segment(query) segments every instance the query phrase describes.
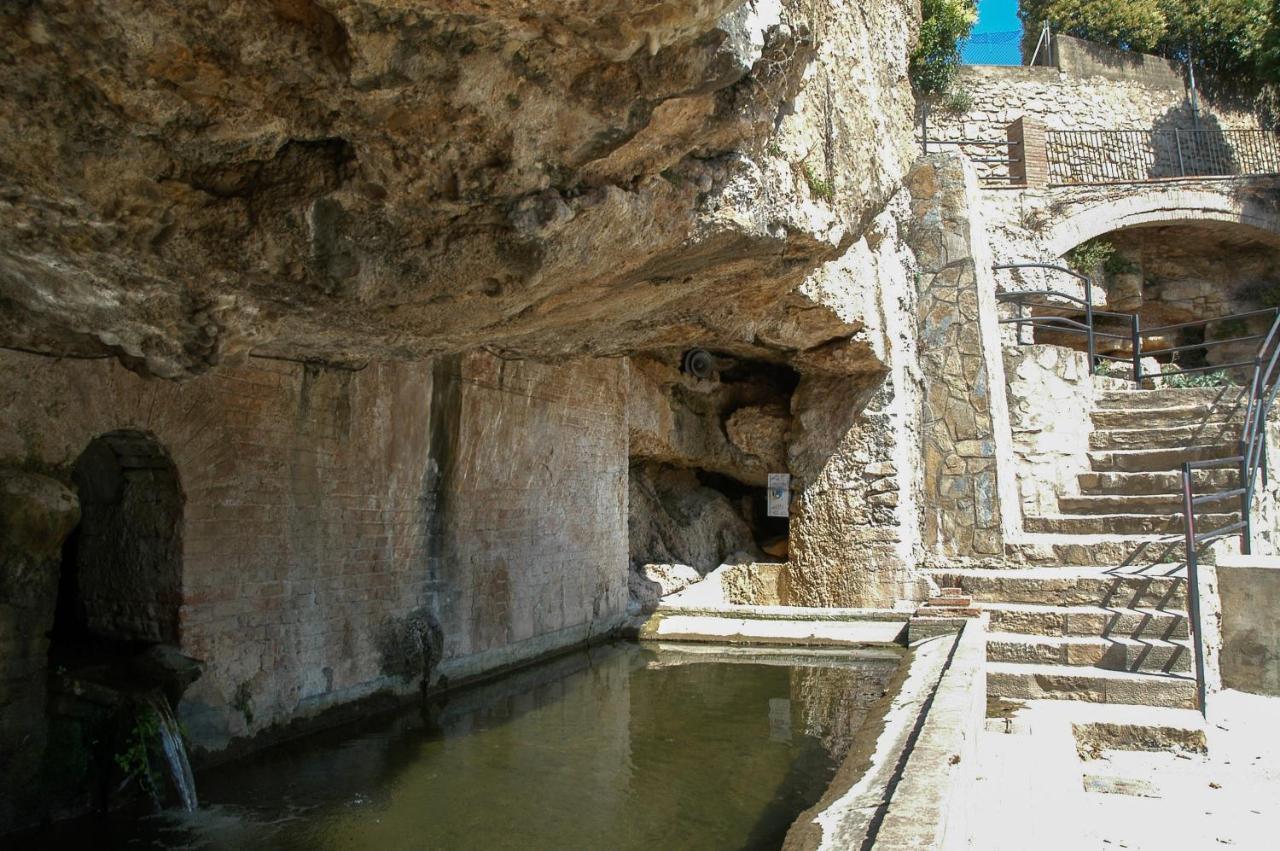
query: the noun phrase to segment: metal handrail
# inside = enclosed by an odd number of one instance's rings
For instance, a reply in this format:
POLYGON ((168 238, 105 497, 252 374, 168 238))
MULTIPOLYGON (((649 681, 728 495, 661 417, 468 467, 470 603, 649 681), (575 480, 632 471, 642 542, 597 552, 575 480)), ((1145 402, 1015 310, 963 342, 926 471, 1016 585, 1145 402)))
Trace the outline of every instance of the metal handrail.
POLYGON ((1090 372, 1095 373, 1098 361, 1130 362, 1132 366, 1132 379, 1138 384, 1143 378, 1141 358, 1162 354, 1171 354, 1233 343, 1259 342, 1252 358, 1225 364, 1184 368, 1182 372, 1204 372, 1252 366, 1244 423, 1235 455, 1183 462, 1181 473, 1182 481, 1184 541, 1187 570, 1189 620, 1192 624, 1199 707, 1204 712, 1206 694, 1204 646, 1199 597, 1198 548, 1211 541, 1239 533, 1242 553, 1249 554, 1252 548, 1252 506, 1259 475, 1267 477, 1265 426, 1280 389, 1280 308, 1270 308, 1176 324, 1143 328, 1137 315, 1092 310, 1092 279, 1073 270, 1048 263, 1013 263, 995 265, 993 269, 1041 268, 1066 273, 1085 282, 1085 298, 1051 290, 1002 293, 996 299, 1020 307, 1084 312, 1084 322, 1051 316, 1021 316, 1000 321, 1086 335, 1090 372), (1200 343, 1144 350, 1142 343, 1147 336, 1228 321, 1271 315, 1273 318, 1267 334, 1251 334, 1200 343), (1240 520, 1205 532, 1196 532, 1196 516, 1198 508, 1232 498, 1240 499, 1240 520), (1194 488, 1194 470, 1231 467, 1240 471, 1237 485, 1196 495, 1194 488), (1128 357, 1096 353, 1096 338, 1128 339, 1132 348, 1128 357), (1097 316, 1128 319, 1130 327, 1127 336, 1096 330, 1093 326, 1097 316), (1084 305, 1080 308, 1044 303, 1032 304, 1033 297, 1059 298, 1084 305))
POLYGON ((1045 134, 1050 183, 1058 185, 1123 183, 1187 177, 1223 177, 1274 174, 1280 171, 1280 134, 1270 129, 1173 128, 1167 129, 1101 130, 1051 130, 1045 134))
MULTIPOLYGON (((1020 308, 1035 307, 1027 302, 1026 296, 1039 295, 1058 297, 1081 304, 1085 317, 1083 323, 1075 323, 1086 336, 1086 343, 1091 373, 1092 372, 1096 347, 1096 336, 1094 327, 1093 284, 1092 278, 1067 267, 1055 264, 1042 262, 1022 262, 995 264, 992 270, 1040 269, 1062 273, 1081 280, 1084 286, 1084 299, 1075 296, 1050 290, 1023 294, 1017 292, 997 294, 997 301, 1015 304, 1020 308)), ((1019 317, 1013 321, 1017 323, 1019 331, 1024 324, 1030 324, 1034 329, 1039 323, 1035 320, 1046 317, 1019 317)), ((1054 309, 1064 309, 1061 305, 1048 305, 1054 309)))

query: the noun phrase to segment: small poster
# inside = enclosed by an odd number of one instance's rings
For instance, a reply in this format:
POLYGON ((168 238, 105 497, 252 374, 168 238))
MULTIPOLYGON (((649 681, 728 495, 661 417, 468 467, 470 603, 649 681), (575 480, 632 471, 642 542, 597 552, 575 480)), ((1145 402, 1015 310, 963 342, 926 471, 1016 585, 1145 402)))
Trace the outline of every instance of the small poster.
POLYGON ((768 478, 768 494, 767 517, 789 517, 790 485, 790 475, 785 473, 769 473, 768 478))

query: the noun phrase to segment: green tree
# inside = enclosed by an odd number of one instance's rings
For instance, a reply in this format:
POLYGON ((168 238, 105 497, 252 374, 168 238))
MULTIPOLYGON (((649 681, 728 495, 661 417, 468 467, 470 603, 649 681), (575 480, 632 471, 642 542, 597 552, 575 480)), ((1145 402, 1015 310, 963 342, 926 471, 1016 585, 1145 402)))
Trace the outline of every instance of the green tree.
POLYGON ((1154 50, 1168 27, 1163 6, 1167 0, 1021 0, 1019 12, 1026 32, 1038 35, 1045 22, 1049 22, 1053 31, 1112 46, 1142 52, 1154 50))
POLYGON ((968 35, 977 19, 976 0, 922 0, 922 20, 918 45, 910 58, 910 77, 917 92, 926 96, 940 95, 948 92, 954 79, 959 59, 959 42, 968 35))
POLYGON ((1163 0, 1168 26, 1158 48, 1160 53, 1182 60, 1193 59, 1196 65, 1224 79, 1235 75, 1252 76, 1258 66, 1268 19, 1267 0, 1198 0, 1192 3, 1181 0, 1163 0))
MULTIPOLYGON (((1027 32, 1037 34, 1046 20, 1054 31, 1127 50, 1155 53, 1182 61, 1192 58, 1197 66, 1221 78, 1253 80, 1265 66, 1267 36, 1280 48, 1280 35, 1274 34, 1275 0, 1022 0, 1020 11, 1027 32), (1268 15, 1274 26, 1268 31, 1268 15)), ((1280 61, 1279 48, 1271 56, 1280 61)))
POLYGON ((1274 3, 1272 8, 1263 33, 1257 57, 1257 65, 1256 72, 1259 79, 1266 83, 1275 84, 1280 83, 1280 3, 1274 3))

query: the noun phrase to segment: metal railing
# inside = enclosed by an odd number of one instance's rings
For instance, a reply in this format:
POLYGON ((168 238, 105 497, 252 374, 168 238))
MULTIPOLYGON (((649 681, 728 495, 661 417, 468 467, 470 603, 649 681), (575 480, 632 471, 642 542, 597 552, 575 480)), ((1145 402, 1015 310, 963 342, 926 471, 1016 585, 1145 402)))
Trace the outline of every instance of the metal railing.
POLYGON ((1026 327, 1083 336, 1092 374, 1102 362, 1121 362, 1130 365, 1128 378, 1139 384, 1144 378, 1142 358, 1163 355, 1182 358, 1195 351, 1205 355, 1217 347, 1251 344, 1251 356, 1227 362, 1180 368, 1181 374, 1250 368, 1245 416, 1235 454, 1184 462, 1181 467, 1182 513, 1188 592, 1188 615, 1192 626, 1199 705, 1203 712, 1205 705, 1204 644, 1200 609, 1198 561, 1200 548, 1215 540, 1239 534, 1241 551, 1247 555, 1252 549, 1252 507, 1260 474, 1267 481, 1266 422, 1280 388, 1280 308, 1272 308, 1143 329, 1139 315, 1096 310, 1092 305, 1093 279, 1069 268, 1045 263, 1015 263, 994 265, 995 270, 1039 269, 1066 274, 1083 282, 1084 298, 1052 289, 999 293, 996 300, 1017 307, 1017 315, 999 321, 1026 327), (1203 331, 1216 323, 1248 326, 1250 320, 1270 319, 1266 334, 1247 334, 1186 344, 1144 348, 1143 341, 1151 337, 1167 337, 1173 332, 1203 331), (1195 490, 1195 470, 1235 468, 1240 474, 1235 486, 1197 494, 1195 490), (1238 499, 1240 520, 1197 533, 1197 515, 1232 499, 1238 499), (1125 357, 1098 352, 1098 340, 1126 341, 1131 351, 1125 357), (1054 313, 1035 315, 1027 312, 1035 309, 1054 313), (1107 330, 1098 330, 1098 319, 1106 323, 1107 330), (1052 314, 1073 313, 1077 318, 1052 314))
POLYGON ((929 121, 930 113, 930 105, 926 102, 921 105, 920 122, 920 141, 922 155, 929 155, 931 146, 957 146, 970 162, 996 168, 983 171, 979 176, 980 182, 987 185, 1008 183, 1008 168, 1014 164, 1022 161, 1022 157, 1013 155, 1010 149, 1021 148, 1021 143, 1003 139, 949 138, 931 138, 929 121), (1004 149, 1005 155, 988 155, 989 149, 1004 149), (981 153, 974 155, 969 149, 975 149, 981 153), (998 170, 1002 166, 1005 170, 1002 175, 998 170))
POLYGON ((1271 130, 1172 129, 1168 130, 1113 130, 1047 131, 1046 136, 1049 182, 1057 185, 1138 182, 1171 178, 1256 175, 1280 173, 1280 133, 1271 130))

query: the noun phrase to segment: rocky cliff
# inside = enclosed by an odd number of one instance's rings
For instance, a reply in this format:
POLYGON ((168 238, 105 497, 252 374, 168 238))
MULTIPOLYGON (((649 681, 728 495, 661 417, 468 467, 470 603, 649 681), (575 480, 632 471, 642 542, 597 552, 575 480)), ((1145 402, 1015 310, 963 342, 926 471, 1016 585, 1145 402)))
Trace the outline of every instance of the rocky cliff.
POLYGON ((814 369, 845 371, 851 358, 831 349, 859 328, 796 288, 810 271, 850 246, 898 186, 909 146, 911 100, 904 64, 917 13, 911 0, 503 0, 239 0, 200 3, 124 0, 108 4, 4 4, 0 20, 0 344, 39 352, 115 357, 142 374, 184 379, 250 353, 341 363, 423 356, 482 347, 517 356, 608 355, 696 344, 777 360, 815 349, 814 369))

